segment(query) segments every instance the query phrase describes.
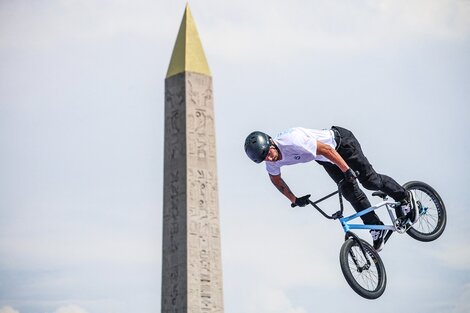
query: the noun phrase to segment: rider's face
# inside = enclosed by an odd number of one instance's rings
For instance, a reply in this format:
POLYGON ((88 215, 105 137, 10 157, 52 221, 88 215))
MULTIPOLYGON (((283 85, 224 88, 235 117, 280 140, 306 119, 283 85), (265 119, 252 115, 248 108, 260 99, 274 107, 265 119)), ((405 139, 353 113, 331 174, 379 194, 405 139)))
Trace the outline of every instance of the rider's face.
POLYGON ((269 149, 268 155, 266 156, 265 161, 268 161, 273 162, 279 160, 279 152, 275 147, 271 145, 269 149))

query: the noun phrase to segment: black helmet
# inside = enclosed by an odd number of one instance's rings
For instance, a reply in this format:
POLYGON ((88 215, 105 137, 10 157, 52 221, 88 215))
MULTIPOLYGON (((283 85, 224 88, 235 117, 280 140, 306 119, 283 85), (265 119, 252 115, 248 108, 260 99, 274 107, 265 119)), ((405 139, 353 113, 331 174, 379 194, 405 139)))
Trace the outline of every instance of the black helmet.
POLYGON ((258 131, 254 131, 248 135, 245 141, 245 151, 248 157, 253 161, 257 163, 260 163, 265 160, 265 159, 268 154, 270 145, 271 145, 270 141, 271 137, 263 132, 258 131))

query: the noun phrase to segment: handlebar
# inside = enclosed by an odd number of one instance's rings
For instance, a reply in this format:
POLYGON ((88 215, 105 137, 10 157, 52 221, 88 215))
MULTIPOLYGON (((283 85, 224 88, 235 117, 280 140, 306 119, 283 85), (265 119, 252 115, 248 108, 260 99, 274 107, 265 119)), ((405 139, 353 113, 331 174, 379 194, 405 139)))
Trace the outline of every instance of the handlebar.
MULTIPOLYGON (((338 190, 335 191, 315 201, 310 201, 309 199, 309 204, 310 204, 316 208, 325 218, 334 220, 342 217, 344 208, 341 190, 341 185, 345 183, 345 179, 343 179, 338 182, 338 190), (336 212, 331 215, 326 214, 317 204, 335 195, 338 194, 339 196, 340 206, 340 210, 336 212)), ((293 208, 297 206, 295 203, 291 203, 291 207, 293 208)), ((359 172, 355 172, 358 174, 359 176, 359 172)))
POLYGON ((325 218, 334 220, 339 218, 343 216, 343 204, 341 192, 340 193, 339 188, 337 191, 333 192, 326 196, 313 202, 309 200, 309 203, 317 209, 325 218), (337 194, 339 195, 340 203, 340 211, 335 212, 331 215, 326 214, 317 204, 335 195, 337 194))

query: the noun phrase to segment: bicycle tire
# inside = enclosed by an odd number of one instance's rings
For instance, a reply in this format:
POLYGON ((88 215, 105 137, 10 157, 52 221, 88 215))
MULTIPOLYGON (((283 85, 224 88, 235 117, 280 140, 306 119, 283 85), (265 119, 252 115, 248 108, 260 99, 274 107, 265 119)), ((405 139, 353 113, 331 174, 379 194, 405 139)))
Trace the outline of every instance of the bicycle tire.
POLYGON ((348 238, 343 244, 340 251, 340 265, 344 276, 349 285, 356 293, 365 298, 371 300, 379 298, 384 293, 386 286, 386 273, 384 265, 379 255, 372 246, 362 239, 360 239, 362 245, 367 255, 365 256, 360 247, 357 239, 353 238, 348 238), (359 271, 353 260, 353 254, 362 267, 366 262, 366 256, 370 261, 370 268, 365 270, 359 271))
POLYGON ((403 185, 406 190, 413 190, 419 203, 420 211, 420 216, 417 222, 410 227, 407 231, 407 234, 418 241, 427 242, 435 240, 441 236, 445 229, 447 220, 446 208, 442 199, 436 191, 426 183, 418 181, 411 181, 403 185))

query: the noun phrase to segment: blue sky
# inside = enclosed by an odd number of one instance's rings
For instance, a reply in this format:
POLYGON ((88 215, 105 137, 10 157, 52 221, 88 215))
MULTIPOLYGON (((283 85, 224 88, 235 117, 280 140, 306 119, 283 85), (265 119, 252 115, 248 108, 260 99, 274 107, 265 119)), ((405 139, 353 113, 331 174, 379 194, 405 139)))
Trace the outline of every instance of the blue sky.
MULTIPOLYGON (((470 312, 470 263, 467 186, 470 173, 469 163, 470 35, 470 2, 465 0, 429 1, 257 1, 194 1, 190 4, 214 79, 225 307, 225 313, 276 313, 396 311, 398 305, 416 313, 461 313, 470 312), (448 225, 443 237, 432 243, 420 243, 405 235, 393 237, 382 253, 389 280, 385 294, 377 301, 367 301, 354 294, 340 273, 338 256, 343 237, 340 227, 306 208, 291 210, 287 201, 270 183, 263 167, 250 162, 243 153, 244 137, 255 128, 273 134, 293 126, 325 128, 338 124, 354 131, 373 166, 402 183, 412 180, 426 181, 439 191, 448 209, 448 225)), ((85 313, 156 312, 160 310, 164 79, 186 2, 182 1, 96 1, 52 0, 48 1, 1 1, 0 11, 0 313, 85 313)), ((297 195, 309 193, 317 199, 336 187, 320 166, 312 163, 285 168, 282 175, 297 195)))

